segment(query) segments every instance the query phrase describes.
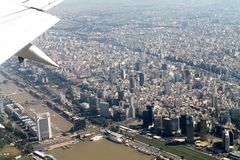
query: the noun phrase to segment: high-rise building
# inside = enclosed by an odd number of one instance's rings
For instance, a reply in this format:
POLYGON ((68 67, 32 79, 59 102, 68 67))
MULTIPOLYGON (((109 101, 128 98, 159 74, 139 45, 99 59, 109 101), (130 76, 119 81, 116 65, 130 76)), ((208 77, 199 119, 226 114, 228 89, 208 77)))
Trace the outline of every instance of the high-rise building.
POLYGON ((52 138, 51 122, 50 118, 50 114, 48 112, 46 113, 38 114, 36 118, 37 126, 37 132, 38 140, 40 141, 45 139, 49 139, 52 138))
POLYGON ((206 141, 207 137, 206 137, 208 129, 207 128, 207 124, 206 119, 201 119, 200 122, 200 138, 202 141, 206 141))
POLYGON ((134 106, 130 106, 129 111, 129 117, 134 118, 136 118, 136 110, 134 106))
POLYGON ((230 144, 230 145, 234 145, 234 134, 232 130, 229 130, 230 144))
POLYGON ((121 110, 115 110, 113 113, 113 117, 114 121, 118 121, 117 122, 126 120, 126 116, 125 112, 124 112, 121 110))
POLYGON ((137 62, 135 65, 135 70, 137 71, 141 71, 142 69, 142 62, 137 62))
POLYGON ((131 76, 129 80, 130 84, 130 89, 131 93, 134 93, 136 89, 136 81, 134 76, 131 76))
POLYGON ((84 102, 89 103, 90 102, 88 93, 86 92, 81 92, 80 95, 80 102, 84 102))
POLYGON ((229 131, 227 131, 226 128, 223 132, 222 136, 223 144, 223 148, 225 152, 229 152, 230 150, 230 140, 229 131))
POLYGON ((124 79, 122 80, 126 79, 126 70, 124 69, 122 70, 121 71, 121 79, 124 79))
POLYGON ((165 83, 164 86, 164 94, 169 94, 171 91, 171 83, 165 83))
POLYGON ((171 123, 172 131, 175 132, 179 131, 179 117, 171 117, 171 123))
POLYGON ((116 72, 115 68, 111 68, 110 70, 109 79, 110 83, 112 84, 116 83, 117 75, 116 77, 116 72))
POLYGON ((163 120, 161 116, 157 116, 159 117, 155 117, 154 122, 154 127, 155 129, 159 128, 163 128, 163 120))
POLYGON ((152 125, 154 121, 154 117, 153 110, 154 106, 152 105, 147 105, 147 108, 149 116, 149 125, 152 125))
POLYGON ((129 98, 129 102, 130 106, 135 106, 135 97, 134 96, 130 96, 129 98))
POLYGON ((143 111, 143 126, 144 128, 148 128, 149 126, 153 125, 154 119, 153 110, 153 106, 151 105, 147 105, 147 110, 143 111))
POLYGON ((187 122, 186 126, 187 126, 186 132, 187 138, 187 143, 193 143, 194 141, 194 134, 193 121, 192 116, 187 116, 187 122))
POLYGON ((123 90, 119 90, 118 93, 118 100, 121 101, 124 99, 124 91, 123 90))
POLYGON ((169 118, 164 118, 163 123, 164 130, 164 134, 166 137, 170 137, 172 134, 172 128, 171 119, 169 118))
POLYGON ((67 103, 67 98, 66 100, 65 94, 61 93, 58 95, 58 101, 63 104, 67 103))
POLYGON ((186 126, 187 122, 187 115, 181 115, 180 120, 180 124, 181 134, 186 136, 187 124, 186 126))
POLYGON ((105 102, 100 102, 99 106, 100 108, 100 115, 103 117, 107 117, 105 118, 111 117, 111 115, 109 109, 109 103, 105 102))
POLYGON ((85 129, 86 127, 86 122, 85 118, 80 118, 74 121, 74 129, 75 131, 85 129))
POLYGON ((211 100, 211 104, 213 108, 216 108, 217 106, 217 96, 213 95, 211 100))
POLYGON ((145 78, 144 73, 140 72, 142 73, 139 73, 139 83, 141 87, 142 85, 143 87, 144 83, 145 78))
POLYGON ((191 73, 189 69, 185 69, 183 72, 183 77, 185 81, 186 84, 189 84, 191 81, 191 73))
POLYGON ((149 114, 147 110, 143 111, 143 128, 149 128, 149 114))
POLYGON ((162 135, 163 129, 163 117, 162 116, 158 116, 154 118, 154 129, 157 135, 162 135))
POLYGON ((168 69, 168 65, 165 63, 163 64, 162 65, 162 70, 167 70, 168 69))
POLYGON ((98 106, 98 98, 92 94, 90 97, 89 102, 90 100, 90 108, 97 108, 98 106))

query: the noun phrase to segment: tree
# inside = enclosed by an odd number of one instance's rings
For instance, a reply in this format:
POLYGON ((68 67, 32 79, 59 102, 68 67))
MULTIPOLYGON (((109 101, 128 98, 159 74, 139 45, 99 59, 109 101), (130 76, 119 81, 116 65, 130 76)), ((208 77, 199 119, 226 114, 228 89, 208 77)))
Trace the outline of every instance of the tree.
POLYGON ((110 130, 114 132, 119 132, 119 126, 111 126, 110 130))
POLYGON ((25 147, 25 152, 28 154, 34 151, 33 145, 31 144, 27 144, 25 147))
POLYGON ((27 134, 23 132, 19 129, 16 129, 14 132, 14 134, 15 136, 20 138, 23 139, 27 139, 27 134))

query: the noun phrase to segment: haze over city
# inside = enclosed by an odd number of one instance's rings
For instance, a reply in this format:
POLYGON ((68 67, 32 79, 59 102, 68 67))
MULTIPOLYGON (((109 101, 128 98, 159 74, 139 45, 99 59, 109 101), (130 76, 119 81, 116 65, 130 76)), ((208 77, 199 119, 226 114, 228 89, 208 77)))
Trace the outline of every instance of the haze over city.
POLYGON ((182 159, 191 160, 240 160, 240 63, 240 1, 235 0, 100 0, 67 0, 47 12, 58 17, 62 20, 31 43, 38 47, 52 59, 59 67, 53 67, 17 56, 10 59, 0 66, 1 95, 0 100, 0 159, 10 159, 14 158, 22 160, 35 159, 82 160, 162 160, 169 159, 178 160, 182 159))

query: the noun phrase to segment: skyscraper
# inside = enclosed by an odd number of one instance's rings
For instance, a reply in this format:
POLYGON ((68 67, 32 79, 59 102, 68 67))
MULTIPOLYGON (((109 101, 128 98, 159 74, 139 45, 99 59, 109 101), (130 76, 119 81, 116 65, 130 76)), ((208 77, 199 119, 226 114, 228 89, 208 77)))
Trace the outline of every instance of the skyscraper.
POLYGON ((163 117, 161 116, 157 116, 159 117, 155 117, 154 120, 154 129, 157 135, 162 135, 163 127, 163 117))
POLYGON ((131 93, 134 93, 136 89, 136 81, 134 76, 131 76, 129 80, 130 85, 130 89, 131 93))
POLYGON ((115 68, 111 68, 110 70, 109 79, 110 83, 113 84, 116 82, 117 76, 116 78, 116 73, 115 68))
POLYGON ((187 122, 186 126, 187 126, 186 132, 187 138, 187 143, 193 143, 194 141, 194 131, 193 124, 193 120, 191 116, 187 116, 187 122))
POLYGON ((168 69, 168 65, 165 63, 163 64, 162 65, 162 70, 167 70, 168 69))
POLYGON ((129 111, 129 116, 132 118, 136 118, 136 110, 134 106, 130 106, 129 111))
POLYGON ((164 130, 164 134, 166 137, 170 137, 172 134, 172 130, 171 119, 169 118, 164 118, 163 123, 164 130))
POLYGON ((171 91, 171 83, 165 83, 164 86, 164 94, 169 94, 171 91))
POLYGON ((126 70, 124 69, 122 70, 121 71, 121 77, 122 79, 126 79, 126 70))
POLYGON ((147 110, 143 111, 143 128, 149 128, 149 114, 147 110))
POLYGON ((153 105, 147 105, 147 108, 149 116, 148 115, 149 121, 149 125, 152 125, 154 121, 153 107, 153 105))
POLYGON ((118 93, 118 100, 121 101, 124 99, 124 91, 123 90, 119 90, 118 93))
POLYGON ((230 144, 230 145, 234 145, 234 134, 232 130, 229 130, 230 144))
POLYGON ((172 130, 173 132, 177 132, 179 129, 179 117, 171 117, 171 124, 172 130))
POLYGON ((187 128, 186 123, 187 125, 187 115, 181 115, 180 120, 180 124, 181 134, 186 136, 186 132, 187 128))
POLYGON ((38 140, 40 141, 45 139, 49 139, 52 138, 51 122, 50 118, 50 114, 48 112, 46 113, 38 114, 36 118, 37 126, 37 132, 38 140))
POLYGON ((200 138, 202 141, 206 141, 207 129, 207 124, 205 119, 201 119, 200 122, 200 138))
POLYGON ((227 131, 226 128, 223 132, 222 136, 223 144, 223 148, 225 152, 229 152, 230 151, 229 146, 230 148, 230 140, 229 131, 227 131))
POLYGON ((217 106, 217 99, 216 95, 213 95, 211 101, 211 106, 214 108, 218 107, 217 106))
POLYGON ((106 117, 107 118, 111 116, 109 109, 109 103, 105 102, 100 102, 99 106, 100 108, 100 114, 102 117, 106 117))
POLYGON ((143 111, 143 126, 144 128, 148 128, 149 126, 153 125, 154 118, 153 111, 153 105, 147 105, 147 110, 143 111))
POLYGON ((143 87, 144 83, 145 78, 144 73, 140 72, 142 73, 139 73, 139 81, 141 87, 142 85, 143 87))
POLYGON ((163 120, 161 116, 157 116, 159 117, 155 117, 154 122, 154 127, 155 129, 159 128, 163 128, 163 120))
POLYGON ((137 62, 135 65, 135 70, 137 71, 141 71, 142 69, 142 62, 137 62))

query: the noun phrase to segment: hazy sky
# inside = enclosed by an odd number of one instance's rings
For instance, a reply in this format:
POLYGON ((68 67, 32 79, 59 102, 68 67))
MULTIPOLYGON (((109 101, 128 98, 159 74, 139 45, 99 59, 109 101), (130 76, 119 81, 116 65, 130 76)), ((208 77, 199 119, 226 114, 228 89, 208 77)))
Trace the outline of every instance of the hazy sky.
POLYGON ((64 0, 64 1, 63 5, 72 4, 74 4, 76 7, 76 4, 80 5, 84 7, 85 5, 88 6, 95 6, 99 7, 102 5, 112 5, 116 6, 120 5, 135 6, 142 5, 169 6, 174 6, 175 4, 178 5, 180 1, 180 4, 193 5, 193 6, 196 5, 196 4, 201 6, 202 5, 210 4, 214 6, 216 5, 220 5, 224 7, 231 6, 240 6, 240 0, 64 0))
MULTIPOLYGON (((131 4, 129 5, 134 4, 147 4, 158 3, 172 1, 180 1, 178 0, 65 0, 65 3, 71 3, 88 4, 131 4)), ((186 1, 190 1, 188 0, 183 0, 186 1)), ((191 1, 193 0, 189 0, 191 1)))
POLYGON ((170 1, 174 3, 174 2, 178 2, 191 3, 211 2, 226 3, 235 3, 240 1, 238 0, 64 0, 66 4, 67 3, 72 3, 89 4, 99 4, 103 3, 108 4, 120 3, 133 4, 139 3, 140 4, 157 3, 166 2, 170 2, 170 1))

